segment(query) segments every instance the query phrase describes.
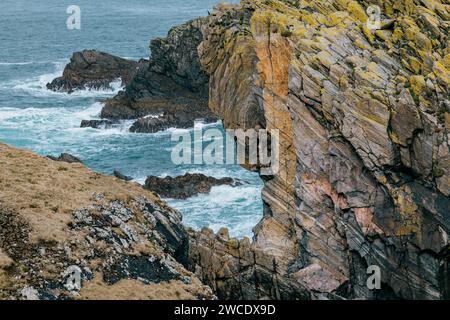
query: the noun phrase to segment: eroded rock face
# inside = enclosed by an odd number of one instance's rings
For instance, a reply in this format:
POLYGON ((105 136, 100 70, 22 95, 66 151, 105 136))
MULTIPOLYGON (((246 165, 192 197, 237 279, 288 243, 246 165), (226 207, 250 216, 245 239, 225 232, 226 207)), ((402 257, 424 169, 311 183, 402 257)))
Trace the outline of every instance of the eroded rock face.
POLYGON ((246 300, 251 299, 281 299, 285 300, 302 299, 310 299, 311 296, 307 288, 293 278, 279 276, 277 261, 271 256, 266 254, 259 248, 252 246, 248 237, 241 240, 229 239, 227 229, 221 229, 217 236, 209 228, 205 228, 200 232, 190 231, 189 266, 201 280, 211 286, 220 299, 246 300))
POLYGON ((224 185, 237 186, 243 183, 232 178, 217 178, 211 177, 201 174, 194 174, 186 173, 184 176, 172 177, 169 176, 162 178, 150 176, 146 179, 144 187, 155 192, 164 198, 185 199, 201 193, 209 193, 212 187, 217 186, 224 185))
MULTIPOLYGON (((223 118, 226 127, 280 129, 280 172, 266 182, 263 192, 265 207, 264 218, 255 229, 255 238, 247 252, 259 251, 278 267, 268 274, 279 279, 293 279, 315 296, 355 298, 381 298, 437 299, 448 298, 448 253, 450 225, 450 192, 449 177, 450 163, 449 116, 450 112, 448 27, 449 5, 439 1, 380 1, 384 19, 381 30, 368 30, 365 10, 369 1, 244 1, 239 6, 219 6, 202 29, 204 40, 199 48, 201 62, 210 77, 210 107, 223 118), (382 290, 369 290, 366 285, 367 267, 372 265, 381 267, 382 290)), ((217 239, 198 237, 191 245, 194 265, 202 269, 202 276, 212 287, 217 280, 228 284, 218 294, 225 297, 233 294, 229 287, 245 285, 247 280, 233 276, 219 268, 203 268, 204 259, 220 258, 206 248, 216 246, 217 239)), ((220 259, 234 261, 235 253, 227 252, 220 259)), ((248 290, 245 296, 255 298, 259 295, 248 290)), ((276 294, 266 293, 270 297, 277 298, 276 294)))
POLYGON ((215 123, 218 119, 208 107, 208 78, 202 69, 198 55, 197 48, 203 38, 200 29, 201 25, 205 22, 205 18, 200 18, 170 29, 167 38, 159 38, 152 40, 150 45, 151 55, 149 66, 140 70, 123 92, 119 93, 116 97, 107 101, 101 113, 102 118, 115 119, 138 119, 132 127, 130 131, 150 133, 173 127, 185 128, 193 126, 196 119, 201 117, 215 123))
POLYGON ((188 235, 181 223, 181 215, 167 205, 151 192, 144 190, 139 185, 95 173, 78 163, 55 162, 28 152, 1 145, 0 160, 3 166, 0 175, 0 299, 201 299, 210 299, 214 297, 210 288, 201 284, 198 278, 184 268, 182 264, 187 262, 188 244, 188 235))
POLYGON ((109 89, 112 82, 120 79, 123 85, 128 85, 138 70, 147 65, 147 61, 142 60, 138 62, 128 60, 106 53, 93 50, 85 50, 81 52, 75 52, 72 57, 69 64, 65 68, 62 77, 54 79, 51 83, 47 84, 47 88, 54 91, 63 91, 71 93, 76 90, 91 89, 109 89))
POLYGON ((71 163, 82 163, 82 161, 77 157, 67 153, 61 153, 60 156, 57 157, 53 156, 46 156, 50 159, 54 161, 57 161, 71 163))

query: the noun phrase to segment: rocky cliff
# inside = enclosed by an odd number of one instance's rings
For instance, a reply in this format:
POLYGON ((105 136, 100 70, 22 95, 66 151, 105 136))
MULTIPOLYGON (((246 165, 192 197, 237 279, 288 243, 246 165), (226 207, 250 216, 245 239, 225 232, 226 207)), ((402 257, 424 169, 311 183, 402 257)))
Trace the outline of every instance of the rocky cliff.
POLYGON ((298 297, 439 299, 450 298, 449 252, 450 212, 450 50, 449 28, 450 6, 447 0, 356 1, 352 0, 319 0, 311 1, 243 0, 240 5, 220 5, 202 27, 203 40, 198 49, 203 68, 209 76, 209 107, 222 117, 227 128, 264 128, 280 130, 280 172, 267 179, 263 193, 264 217, 256 227, 254 242, 230 240, 226 236, 213 234, 207 230, 191 238, 190 255, 191 268, 223 298, 287 298, 298 297), (373 264, 381 268, 381 290, 369 290, 366 285, 367 268, 373 264), (379 5, 381 22, 377 29, 368 28, 366 8, 370 5, 379 5))
POLYGON ((81 52, 75 52, 70 60, 70 62, 65 68, 62 76, 55 79, 52 82, 47 84, 47 88, 54 91, 63 91, 71 93, 76 90, 93 89, 111 89, 111 83, 118 80, 121 81, 124 86, 130 84, 135 75, 139 69, 147 67, 147 61, 143 60, 137 62, 125 59, 106 53, 93 50, 85 50, 81 52))
POLYGON ((0 143, 0 299, 192 299, 213 299, 213 292, 181 264, 187 261, 188 235, 181 223, 181 215, 169 207, 154 194, 138 185, 92 172, 79 163, 70 163, 55 161, 24 151, 0 143))
POLYGON ((115 97, 107 101, 101 113, 102 118, 113 119, 138 119, 131 128, 132 132, 150 133, 164 130, 171 127, 186 128, 194 127, 194 120, 201 118, 206 122, 216 122, 218 119, 208 107, 208 78, 202 69, 198 55, 197 48, 202 39, 201 27, 205 22, 206 18, 199 18, 171 29, 166 38, 158 38, 151 41, 150 45, 151 55, 148 68, 141 68, 126 88, 115 97))

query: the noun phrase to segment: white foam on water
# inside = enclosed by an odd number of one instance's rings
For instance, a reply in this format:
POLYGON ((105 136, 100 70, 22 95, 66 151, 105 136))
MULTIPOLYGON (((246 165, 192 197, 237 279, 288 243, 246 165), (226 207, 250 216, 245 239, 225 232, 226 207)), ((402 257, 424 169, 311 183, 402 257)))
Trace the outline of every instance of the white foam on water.
MULTIPOLYGON (((211 123, 206 124, 200 123, 196 124, 196 127, 188 128, 180 128, 172 127, 165 130, 154 133, 151 133, 151 135, 158 136, 165 136, 175 134, 182 134, 191 133, 196 129, 204 129, 209 127, 213 127, 217 126, 222 125, 222 121, 220 119, 219 121, 211 123)), ((194 141, 198 141, 200 140, 196 140, 194 141)))
POLYGON ((209 197, 208 201, 213 205, 227 206, 237 202, 241 202, 245 203, 252 202, 260 197, 260 188, 250 185, 245 185, 238 187, 232 187, 227 185, 218 186, 212 187, 211 191, 207 197, 209 197))
POLYGON ((213 127, 217 126, 222 125, 222 121, 220 120, 218 120, 218 121, 210 123, 198 123, 199 128, 204 128, 213 127))
POLYGON ((0 109, 0 121, 2 121, 2 126, 9 121, 14 121, 14 124, 17 125, 17 122, 14 120, 19 120, 25 118, 44 117, 48 116, 50 112, 54 112, 55 108, 16 108, 4 107, 0 109))
POLYGON ((151 135, 160 136, 164 136, 166 135, 178 133, 179 134, 188 133, 190 132, 189 129, 185 129, 172 127, 165 130, 154 133, 151 135))
POLYGON ((148 56, 140 57, 136 57, 124 56, 120 58, 127 60, 131 60, 137 62, 143 59, 148 60, 149 58, 148 56))
POLYGON ((33 95, 40 96, 50 95, 52 91, 51 91, 46 88, 46 84, 50 82, 55 78, 61 76, 64 69, 65 63, 61 61, 53 63, 55 71, 51 73, 48 73, 38 76, 26 79, 15 80, 9 83, 6 83, 5 86, 13 90, 18 90, 27 92, 33 95))
MULTIPOLYGON (((252 176, 257 175, 257 173, 245 170, 239 171, 239 177, 233 177, 234 172, 229 170, 231 169, 225 166, 219 165, 213 165, 213 166, 193 168, 189 170, 189 173, 196 174, 202 174, 216 178, 220 178, 229 177, 240 179, 245 182, 246 176, 248 177, 252 176), (242 175, 245 174, 245 176, 242 175)), ((240 165, 231 165, 232 168, 241 168, 240 165)))
POLYGON ((100 120, 100 114, 102 107, 103 109, 104 104, 100 102, 95 102, 89 107, 78 111, 72 114, 76 126, 68 129, 65 131, 74 132, 85 132, 89 131, 90 134, 98 136, 120 135, 127 134, 131 134, 128 129, 133 125, 134 120, 122 120, 117 124, 112 125, 105 128, 96 129, 87 127, 88 128, 80 128, 79 126, 82 120, 100 120))

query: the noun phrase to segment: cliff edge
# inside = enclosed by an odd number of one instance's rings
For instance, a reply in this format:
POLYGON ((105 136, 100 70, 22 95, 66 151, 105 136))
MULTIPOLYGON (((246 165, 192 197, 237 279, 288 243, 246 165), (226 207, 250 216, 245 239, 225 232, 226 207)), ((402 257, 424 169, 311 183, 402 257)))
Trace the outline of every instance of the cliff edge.
POLYGON ((0 143, 0 299, 197 299, 214 298, 211 289, 201 284, 200 280, 181 265, 187 258, 188 235, 181 223, 181 215, 169 207, 154 194, 138 185, 92 172, 81 164, 55 161, 21 150, 0 143))

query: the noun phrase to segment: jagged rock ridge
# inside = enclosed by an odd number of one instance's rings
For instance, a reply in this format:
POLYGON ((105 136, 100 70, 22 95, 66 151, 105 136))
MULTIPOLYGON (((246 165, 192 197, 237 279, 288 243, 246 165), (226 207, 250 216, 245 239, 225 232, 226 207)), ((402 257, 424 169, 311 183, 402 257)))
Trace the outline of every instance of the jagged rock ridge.
POLYGON ((202 28, 204 39, 199 48, 200 59, 210 79, 210 107, 222 117, 226 127, 280 129, 280 173, 266 181, 263 196, 265 207, 264 218, 255 228, 255 240, 245 252, 228 249, 218 253, 207 248, 224 247, 218 236, 200 236, 191 242, 191 261, 198 274, 224 298, 284 297, 282 292, 254 285, 256 279, 264 279, 273 284, 284 282, 300 284, 299 295, 305 290, 317 297, 437 299, 449 298, 449 278, 448 274, 450 218, 450 93, 450 52, 448 35, 450 7, 446 1, 354 1, 350 0, 314 1, 242 1, 240 5, 220 5, 202 28), (366 270, 371 264, 381 267, 382 289, 371 291, 366 286, 366 270), (366 23, 368 19, 365 9, 372 4, 381 6, 381 30, 370 30, 366 23), (247 261, 243 256, 260 252, 264 259, 247 261), (214 261, 205 266, 205 260, 214 261))

